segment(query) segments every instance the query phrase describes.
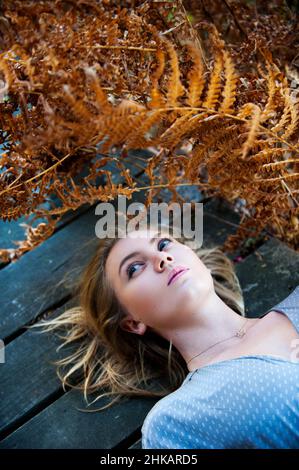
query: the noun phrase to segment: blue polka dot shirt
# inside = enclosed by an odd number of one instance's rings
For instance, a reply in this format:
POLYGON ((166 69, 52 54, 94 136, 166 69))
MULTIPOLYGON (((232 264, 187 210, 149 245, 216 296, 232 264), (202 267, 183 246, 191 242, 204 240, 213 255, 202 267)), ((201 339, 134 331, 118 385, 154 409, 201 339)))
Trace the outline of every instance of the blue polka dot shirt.
MULTIPOLYGON (((260 448, 264 449, 283 448, 299 448, 299 341, 294 340, 294 352, 288 360, 268 355, 251 355, 239 357, 204 366, 188 373, 181 386, 175 391, 159 400, 150 411, 146 417, 142 427, 142 449, 217 449, 260 448)), ((285 299, 267 311, 263 316, 274 310, 286 315, 299 333, 299 285, 295 290, 285 299)))

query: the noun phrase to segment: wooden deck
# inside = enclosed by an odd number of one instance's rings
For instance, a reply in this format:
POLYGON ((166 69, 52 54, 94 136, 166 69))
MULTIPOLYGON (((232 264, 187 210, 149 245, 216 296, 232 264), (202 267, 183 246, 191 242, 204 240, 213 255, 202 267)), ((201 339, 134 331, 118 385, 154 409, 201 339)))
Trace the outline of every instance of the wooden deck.
MULTIPOLYGON (((79 410, 86 407, 81 392, 73 390, 64 392, 54 368, 49 362, 57 358, 55 350, 59 343, 53 336, 41 334, 36 330, 30 330, 25 327, 39 321, 45 315, 58 315, 71 305, 70 285, 90 259, 98 242, 95 236, 95 224, 98 219, 92 206, 83 208, 64 218, 53 235, 40 246, 14 263, 2 264, 0 272, 0 284, 2 288, 0 299, 0 338, 5 342, 5 363, 0 365, 1 382, 0 395, 0 448, 21 448, 136 449, 141 448, 141 428, 145 417, 157 400, 145 398, 127 399, 100 413, 85 413, 79 410)), ((271 238, 235 266, 244 292, 247 316, 258 317, 288 295, 299 284, 299 255, 278 240, 271 238)), ((240 217, 225 204, 216 200, 204 201, 204 247, 222 243, 230 232, 234 234, 240 217)), ((11 224, 0 222, 0 247, 9 246, 8 239, 18 239, 16 222, 11 224)), ((107 397, 97 403, 99 407, 109 402, 107 397)), ((198 193, 198 202, 203 201, 198 193)), ((135 201, 142 196, 136 194, 135 201)), ((141 177, 138 169, 136 178, 141 177)))

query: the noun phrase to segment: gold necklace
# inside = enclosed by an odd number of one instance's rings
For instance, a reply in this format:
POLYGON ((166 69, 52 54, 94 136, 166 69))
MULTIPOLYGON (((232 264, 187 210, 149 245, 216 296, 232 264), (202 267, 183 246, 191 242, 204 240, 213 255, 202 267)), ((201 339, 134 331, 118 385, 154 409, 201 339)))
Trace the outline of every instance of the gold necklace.
POLYGON ((240 337, 240 338, 244 336, 246 332, 245 332, 244 328, 247 323, 250 319, 251 318, 247 318, 245 322, 239 330, 233 335, 228 338, 227 338, 216 343, 206 349, 198 354, 194 356, 188 361, 186 365, 187 365, 196 357, 197 357, 205 352, 216 345, 223 342, 228 340, 234 337, 240 337))

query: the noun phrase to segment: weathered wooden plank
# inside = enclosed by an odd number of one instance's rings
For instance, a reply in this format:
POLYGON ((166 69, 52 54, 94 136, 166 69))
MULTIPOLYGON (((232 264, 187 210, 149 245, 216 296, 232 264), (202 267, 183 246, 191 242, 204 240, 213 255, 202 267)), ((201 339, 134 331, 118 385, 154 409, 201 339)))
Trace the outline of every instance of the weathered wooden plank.
POLYGON ((70 292, 68 282, 72 282, 92 255, 99 240, 95 236, 95 226, 97 218, 92 208, 61 230, 54 234, 42 244, 14 263, 10 264, 0 271, 0 283, 4 288, 5 295, 0 297, 0 334, 3 339, 13 334, 40 314, 65 297, 70 292), (70 271, 69 280, 63 280, 64 276, 70 271))
MULTIPOLYGON (((0 365, 1 376, 0 399, 0 439, 32 416, 32 414, 36 414, 40 409, 50 403, 52 399, 63 392, 61 383, 56 373, 55 366, 50 362, 58 359, 60 356, 55 350, 61 343, 60 339, 54 334, 42 333, 42 330, 38 328, 31 328, 8 344, 5 351, 5 363, 0 365)), ((53 312, 51 318, 56 317, 75 304, 74 298, 63 306, 53 312)))
MULTIPOLYGON (((229 204, 219 198, 213 198, 205 203, 204 202, 203 213, 203 225, 204 223, 203 232, 203 247, 212 247, 216 245, 222 245, 228 236, 234 234, 236 231, 240 221, 240 216, 230 208, 229 204)), ((234 256, 234 252, 227 255, 231 260, 234 256)))
MULTIPOLYGON (((17 246, 12 242, 19 240, 24 240, 26 237, 25 232, 25 228, 19 225, 22 223, 30 223, 24 216, 16 220, 10 222, 6 221, 0 220, 0 248, 3 249, 15 248, 17 246)), ((90 208, 90 205, 84 203, 81 207, 74 211, 70 211, 65 214, 62 219, 58 221, 54 231, 54 233, 61 229, 69 223, 85 212, 90 208)), ((38 223, 45 222, 47 221, 43 219, 39 219, 34 223, 34 227, 36 227, 38 223)), ((10 263, 0 262, 0 270, 10 263)), ((26 253, 21 256, 24 256, 28 253, 26 253)))
MULTIPOLYGON (((73 390, 64 395, 0 443, 0 448, 77 448, 81 449, 85 448, 110 449, 117 445, 122 441, 129 440, 131 435, 139 428, 145 417, 156 401, 156 399, 138 398, 125 399, 102 412, 84 412, 77 409, 87 409, 81 392, 73 390)), ((108 404, 112 398, 105 397, 98 401, 98 407, 108 404)))
POLYGON ((246 309, 246 315, 253 317, 257 317, 282 300, 292 292, 299 283, 299 254, 275 238, 271 238, 254 252, 246 258, 244 262, 236 264, 236 271, 243 291, 246 309))

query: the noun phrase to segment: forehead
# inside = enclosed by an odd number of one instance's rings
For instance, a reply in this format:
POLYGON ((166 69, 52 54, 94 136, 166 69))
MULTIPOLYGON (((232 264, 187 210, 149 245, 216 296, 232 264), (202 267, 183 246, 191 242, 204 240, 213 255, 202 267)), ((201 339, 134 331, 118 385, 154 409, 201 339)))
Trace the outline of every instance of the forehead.
POLYGON ((127 234, 125 238, 132 239, 149 239, 156 235, 156 236, 160 235, 158 234, 164 231, 163 230, 155 229, 150 229, 146 230, 135 230, 128 233, 127 234))
POLYGON ((156 230, 152 229, 150 230, 136 230, 127 233, 125 237, 119 239, 111 251, 120 252, 125 255, 132 251, 131 249, 137 249, 137 247, 141 247, 150 242, 153 237, 158 237, 164 232, 157 229, 156 230))

